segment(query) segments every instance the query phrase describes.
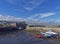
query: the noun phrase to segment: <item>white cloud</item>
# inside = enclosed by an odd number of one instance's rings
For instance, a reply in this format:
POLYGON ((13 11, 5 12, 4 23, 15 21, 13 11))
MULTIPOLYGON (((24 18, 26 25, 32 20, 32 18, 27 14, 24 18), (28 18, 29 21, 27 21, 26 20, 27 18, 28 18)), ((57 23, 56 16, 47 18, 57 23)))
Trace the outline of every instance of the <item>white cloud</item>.
POLYGON ((29 17, 28 18, 28 19, 35 18, 45 18, 56 14, 57 13, 49 12, 47 13, 42 13, 33 15, 29 17))
POLYGON ((55 13, 50 12, 46 13, 40 14, 40 17, 43 18, 51 16, 57 14, 55 13))
POLYGON ((26 10, 30 11, 34 8, 24 7, 26 10))
POLYGON ((60 22, 60 19, 51 19, 47 20, 47 21, 43 19, 43 20, 40 19, 45 18, 56 14, 57 13, 47 12, 49 13, 44 13, 33 15, 30 17, 24 18, 20 18, 12 16, 6 15, 5 16, 1 14, 0 15, 0 20, 13 21, 26 21, 28 23, 43 23, 50 22, 54 22, 54 20, 57 24, 58 23, 60 22))
MULTIPOLYGON (((41 20, 42 18, 46 18, 50 16, 55 15, 57 13, 49 12, 48 13, 44 13, 36 14, 26 18, 20 18, 12 16, 6 15, 5 16, 1 14, 0 15, 0 20, 13 21, 20 21, 33 22, 42 22, 40 21, 44 22, 46 20, 41 20)), ((59 19, 58 21, 60 21, 59 19)), ((52 19, 52 21, 53 21, 53 20, 52 19)))
POLYGON ((30 19, 37 17, 39 15, 35 14, 37 15, 33 15, 29 17, 27 18, 30 19))
MULTIPOLYGON (((50 16, 57 14, 52 12, 48 12, 46 13, 42 13, 33 15, 27 18, 29 20, 27 21, 38 22, 45 22, 47 21, 43 19, 42 21, 42 18, 46 18, 50 16)), ((51 20, 50 19, 50 21, 51 21, 51 20)), ((48 22, 49 22, 49 21, 48 20, 48 22)))
POLYGON ((13 17, 15 16, 4 15, 0 14, 0 20, 7 21, 25 21, 27 20, 23 18, 13 17))
POLYGON ((24 7, 26 10, 30 10, 28 11, 32 10, 43 3, 45 1, 43 0, 34 0, 26 2, 25 3, 24 7))
POLYGON ((13 5, 16 5, 20 7, 20 6, 29 11, 33 10, 35 8, 40 5, 45 1, 43 0, 28 0, 30 1, 26 0, 6 0, 7 2, 13 5))

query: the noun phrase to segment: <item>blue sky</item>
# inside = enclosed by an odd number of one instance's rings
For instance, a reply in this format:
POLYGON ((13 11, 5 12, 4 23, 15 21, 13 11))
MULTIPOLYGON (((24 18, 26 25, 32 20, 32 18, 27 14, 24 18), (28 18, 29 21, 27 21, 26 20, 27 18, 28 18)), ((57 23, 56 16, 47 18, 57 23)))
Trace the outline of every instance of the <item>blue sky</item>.
POLYGON ((16 17, 21 19, 21 18, 25 20, 31 20, 38 21, 51 22, 55 22, 53 21, 58 22, 60 22, 60 0, 0 0, 0 15, 6 16, 7 15, 16 17))

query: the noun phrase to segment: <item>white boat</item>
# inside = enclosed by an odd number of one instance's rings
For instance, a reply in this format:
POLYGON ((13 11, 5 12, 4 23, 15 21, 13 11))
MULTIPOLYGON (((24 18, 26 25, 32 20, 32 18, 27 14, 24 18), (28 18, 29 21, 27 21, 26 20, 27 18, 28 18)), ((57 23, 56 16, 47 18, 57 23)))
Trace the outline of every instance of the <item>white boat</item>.
POLYGON ((59 33, 54 32, 51 30, 48 31, 44 33, 48 34, 52 34, 57 35, 59 33))
POLYGON ((41 32, 41 33, 43 36, 44 37, 50 38, 55 37, 55 38, 59 36, 59 34, 55 32, 51 31, 53 30, 49 30, 46 32, 41 32))

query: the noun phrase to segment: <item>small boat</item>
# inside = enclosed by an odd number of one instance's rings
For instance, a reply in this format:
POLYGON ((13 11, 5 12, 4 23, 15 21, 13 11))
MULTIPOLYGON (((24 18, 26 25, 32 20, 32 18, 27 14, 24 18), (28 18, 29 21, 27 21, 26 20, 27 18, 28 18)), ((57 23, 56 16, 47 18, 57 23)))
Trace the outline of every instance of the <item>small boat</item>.
POLYGON ((36 38, 42 38, 42 34, 38 33, 37 35, 36 33, 36 38))
POLYGON ((42 37, 51 38, 55 38, 59 37, 59 34, 55 32, 51 31, 53 30, 49 30, 46 32, 42 32, 40 33, 44 36, 42 37))

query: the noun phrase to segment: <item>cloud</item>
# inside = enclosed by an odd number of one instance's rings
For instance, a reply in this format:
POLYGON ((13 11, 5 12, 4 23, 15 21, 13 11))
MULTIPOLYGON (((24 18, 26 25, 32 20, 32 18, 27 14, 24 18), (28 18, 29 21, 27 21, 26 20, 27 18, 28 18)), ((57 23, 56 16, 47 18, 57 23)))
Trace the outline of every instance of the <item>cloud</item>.
POLYGON ((2 15, 2 14, 0 14, 0 20, 2 20, 2 21, 26 21, 26 22, 30 22, 31 21, 31 22, 38 21, 36 19, 32 19, 32 18, 28 19, 27 18, 19 18, 19 17, 10 16, 10 15, 2 15), (32 20, 31 19, 32 19, 32 20))
POLYGON ((33 8, 25 7, 24 8, 29 11, 33 10, 33 8))
POLYGON ((40 14, 40 17, 43 18, 51 16, 57 14, 55 13, 50 12, 46 13, 40 14))
POLYGON ((13 5, 16 5, 25 9, 26 10, 31 11, 32 10, 43 3, 45 1, 43 0, 6 0, 7 2, 13 5))
POLYGON ((1 14, 0 15, 0 20, 7 21, 26 21, 26 19, 24 18, 20 18, 12 16, 6 15, 5 16, 1 14))
MULTIPOLYGON (((45 19, 42 18, 46 18, 56 14, 57 13, 50 12, 46 12, 48 13, 41 13, 33 15, 29 17, 27 17, 27 21, 35 23, 33 22, 38 22, 36 23, 41 22, 47 22, 45 19)), ((48 19, 48 23, 49 22, 52 21, 54 20, 50 20, 50 21, 48 19)))
POLYGON ((24 8, 27 10, 29 10, 29 11, 34 9, 38 6, 42 4, 44 1, 45 0, 30 0, 32 1, 25 2, 24 8))
POLYGON ((31 17, 27 17, 27 18, 18 18, 19 17, 9 16, 9 15, 6 15, 4 16, 4 15, 0 14, 0 20, 3 20, 3 21, 26 21, 26 23, 31 24, 33 23, 34 24, 34 23, 46 23, 46 22, 52 22, 53 23, 54 22, 54 23, 59 23, 60 22, 60 19, 50 19, 46 21, 46 20, 43 19, 43 20, 41 20, 42 18, 46 18, 50 16, 53 16, 49 14, 54 14, 55 15, 56 13, 48 12, 48 13, 41 13, 41 14, 36 14, 31 16, 31 17), (55 22, 54 21, 55 21, 55 22))
POLYGON ((57 13, 47 12, 49 13, 44 13, 36 14, 26 18, 20 18, 12 16, 6 15, 5 16, 1 14, 0 15, 0 20, 13 21, 21 21, 32 22, 32 23, 37 22, 37 23, 40 22, 44 22, 44 21, 40 19, 45 18, 56 14, 57 13))
POLYGON ((46 13, 42 13, 33 15, 29 17, 28 18, 28 19, 37 18, 44 18, 57 14, 52 12, 48 12, 46 13))

